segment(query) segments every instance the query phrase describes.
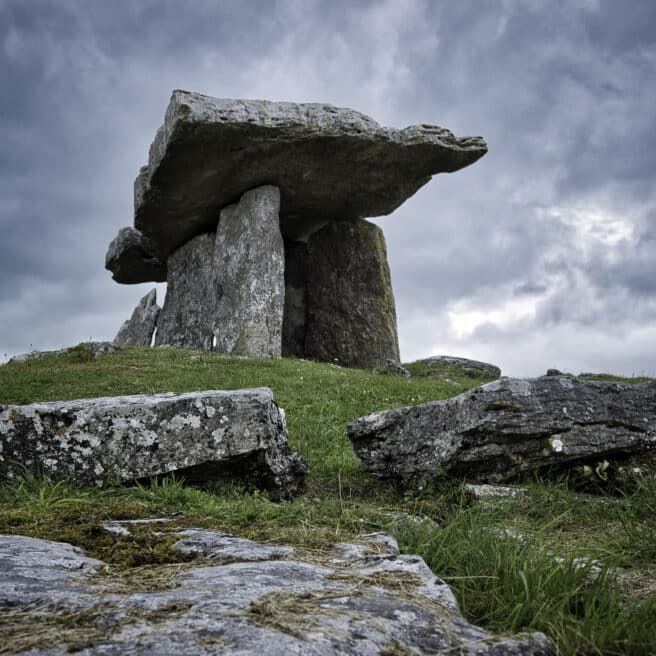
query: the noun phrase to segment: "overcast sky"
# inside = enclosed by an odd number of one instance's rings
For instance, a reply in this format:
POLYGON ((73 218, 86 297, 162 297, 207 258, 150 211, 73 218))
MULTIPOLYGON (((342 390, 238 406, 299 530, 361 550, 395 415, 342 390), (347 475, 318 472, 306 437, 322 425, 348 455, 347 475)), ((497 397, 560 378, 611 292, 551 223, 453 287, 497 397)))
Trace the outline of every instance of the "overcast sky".
MULTIPOLYGON (((484 135, 490 152, 468 169, 437 176, 393 214, 376 220, 385 231, 396 298, 403 361, 440 353, 481 359, 498 364, 507 375, 541 375, 546 368, 656 375, 656 3, 652 0, 609 1, 355 0, 70 0, 0 0, 0 356, 70 345, 89 339, 111 339, 150 285, 117 285, 104 268, 105 249, 120 227, 133 224, 132 186, 174 88, 181 88, 220 97, 331 103, 360 110, 385 125, 437 124, 461 136, 484 135)), ((157 286, 160 304, 166 286, 157 286)))

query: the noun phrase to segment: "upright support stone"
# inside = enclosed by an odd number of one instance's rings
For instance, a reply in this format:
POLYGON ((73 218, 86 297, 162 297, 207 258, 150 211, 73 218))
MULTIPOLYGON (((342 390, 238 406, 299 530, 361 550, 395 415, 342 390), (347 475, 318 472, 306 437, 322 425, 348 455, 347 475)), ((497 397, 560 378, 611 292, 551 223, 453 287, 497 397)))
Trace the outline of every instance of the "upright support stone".
POLYGON ((383 233, 379 227, 365 220, 359 220, 344 222, 331 222, 308 239, 307 280, 307 317, 305 341, 305 357, 322 361, 336 362, 344 366, 368 368, 383 364, 389 358, 399 361, 399 354, 395 307, 383 233))
POLYGON ((281 357, 282 326, 284 303, 284 272, 285 260, 283 240, 279 223, 280 193, 278 187, 267 185, 246 192, 237 204, 222 209, 217 230, 214 257, 214 269, 216 284, 216 305, 214 320, 215 349, 220 352, 257 357, 281 357))
POLYGON ((140 346, 150 346, 158 318, 161 310, 156 301, 156 289, 154 288, 140 300, 129 320, 125 321, 119 330, 114 340, 114 344, 118 346, 127 346, 131 345, 140 346))
POLYGON ((196 236, 174 252, 168 259, 167 291, 164 305, 158 319, 155 346, 166 345, 183 348, 206 350, 212 349, 212 322, 215 296, 213 264, 215 237, 214 233, 196 236))
POLYGON ((282 357, 292 357, 303 358, 305 354, 305 344, 307 297, 307 244, 302 242, 289 241, 285 243, 285 289, 284 310, 282 334, 282 357))

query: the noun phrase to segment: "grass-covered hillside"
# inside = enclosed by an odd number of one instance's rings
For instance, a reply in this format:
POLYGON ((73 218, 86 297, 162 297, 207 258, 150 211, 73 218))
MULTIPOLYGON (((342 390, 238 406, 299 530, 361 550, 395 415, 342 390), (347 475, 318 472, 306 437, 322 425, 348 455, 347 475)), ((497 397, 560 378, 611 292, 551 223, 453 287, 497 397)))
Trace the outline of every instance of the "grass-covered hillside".
POLYGON ((405 378, 297 360, 252 360, 170 349, 127 349, 95 358, 83 346, 65 355, 52 355, 0 367, 0 404, 144 393, 269 386, 286 413, 292 446, 299 451, 311 467, 306 493, 275 505, 261 493, 233 488, 195 489, 174 478, 155 481, 150 485, 116 487, 102 490, 47 483, 27 476, 22 482, 3 482, 0 488, 0 531, 73 542, 109 563, 115 573, 134 579, 156 564, 185 560, 169 548, 172 539, 146 527, 132 537, 115 537, 103 531, 100 524, 107 519, 172 516, 174 525, 215 527, 264 541, 293 545, 307 558, 322 559, 335 542, 356 539, 359 534, 384 529, 395 533, 406 551, 422 554, 434 571, 452 586, 468 619, 496 631, 542 630, 551 636, 565 654, 648 654, 656 652, 656 484, 645 479, 629 488, 582 492, 575 481, 527 481, 527 493, 510 501, 470 502, 463 493, 462 481, 452 481, 430 489, 397 489, 363 474, 346 435, 347 422, 373 411, 446 398, 485 382, 448 371, 446 376, 405 378), (420 523, 399 519, 399 511, 425 519, 420 523))

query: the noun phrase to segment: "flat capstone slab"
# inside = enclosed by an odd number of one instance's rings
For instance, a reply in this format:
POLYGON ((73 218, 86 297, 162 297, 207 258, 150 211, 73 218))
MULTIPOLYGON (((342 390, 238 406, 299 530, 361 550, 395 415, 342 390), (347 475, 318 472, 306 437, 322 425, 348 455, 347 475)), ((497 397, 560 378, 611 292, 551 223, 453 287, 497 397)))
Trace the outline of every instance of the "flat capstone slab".
POLYGON ((303 481, 306 465, 289 449, 284 412, 275 404, 270 388, 111 397, 58 402, 0 406, 0 462, 9 477, 17 477, 27 468, 50 480, 67 480, 82 485, 129 481, 177 471, 189 481, 230 480, 267 489, 275 497, 296 491, 303 481))
POLYGON ((265 185, 279 186, 281 194, 280 217, 284 239, 303 239, 330 220, 348 220, 389 214, 438 173, 456 171, 478 160, 488 149, 482 137, 457 138, 447 129, 429 125, 411 126, 401 130, 382 127, 371 118, 356 111, 325 104, 300 104, 254 100, 221 99, 176 89, 166 111, 164 124, 159 128, 150 149, 148 164, 139 171, 134 190, 134 225, 150 242, 162 262, 171 252, 195 236, 215 229, 220 210, 236 202, 246 191, 265 185))

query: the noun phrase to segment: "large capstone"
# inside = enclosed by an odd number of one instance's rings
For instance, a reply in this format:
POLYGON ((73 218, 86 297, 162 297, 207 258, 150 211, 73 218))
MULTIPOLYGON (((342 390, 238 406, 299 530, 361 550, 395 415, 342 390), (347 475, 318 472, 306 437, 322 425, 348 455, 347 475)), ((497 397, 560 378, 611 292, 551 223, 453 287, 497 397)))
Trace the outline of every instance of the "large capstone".
POLYGON ((218 352, 257 357, 280 357, 285 285, 284 280, 285 254, 279 223, 280 194, 278 188, 273 186, 262 186, 244 194, 237 205, 226 207, 221 212, 216 234, 216 243, 213 262, 216 301, 214 321, 215 348, 218 352))
POLYGON ((166 299, 158 320, 155 341, 156 346, 166 345, 175 347, 204 350, 211 350, 213 337, 212 328, 216 294, 214 272, 214 254, 215 234, 211 233, 197 236, 173 253, 168 259, 168 269, 166 299))
POLYGON ((305 331, 305 357, 352 367, 368 368, 384 364, 387 359, 399 360, 399 354, 395 307, 383 233, 379 227, 365 220, 329 222, 309 239, 307 261, 307 317, 305 331))
POLYGON ((171 527, 167 535, 183 537, 171 548, 206 559, 186 565, 149 567, 148 585, 139 587, 141 573, 89 575, 105 564, 85 557, 71 545, 11 535, 0 535, 0 612, 5 620, 3 628, 4 653, 46 656, 78 652, 88 656, 189 656, 231 654, 246 656, 332 655, 369 656, 376 654, 437 654, 467 656, 553 656, 556 650, 544 634, 536 632, 514 636, 495 635, 466 622, 450 589, 417 555, 400 555, 394 537, 381 533, 363 536, 361 544, 339 544, 322 564, 288 548, 265 545, 210 530, 187 530, 181 534, 171 527), (40 627, 55 627, 59 630, 44 630, 40 627))
POLYGON ((456 171, 478 160, 488 149, 481 137, 456 138, 448 129, 426 125, 411 126, 401 130, 381 127, 372 119, 356 111, 323 104, 300 104, 251 100, 220 99, 180 90, 174 91, 162 125, 150 149, 148 164, 142 168, 135 182, 134 226, 151 240, 161 261, 193 237, 214 230, 220 209, 237 202, 245 192, 263 185, 277 185, 281 194, 281 229, 286 239, 304 239, 327 221, 388 215, 430 180, 435 173, 456 171))
POLYGON ((114 280, 119 283, 132 284, 152 281, 159 282, 166 280, 166 266, 163 261, 154 255, 155 247, 141 232, 131 227, 125 227, 120 229, 116 237, 110 244, 106 253, 105 268, 112 272, 114 280))
POLYGON ((149 293, 144 296, 140 301, 133 312, 131 318, 124 323, 119 330, 114 340, 114 344, 118 346, 127 346, 131 345, 142 346, 150 346, 160 312, 160 308, 157 304, 156 299, 156 289, 152 289, 149 293))
POLYGON ((656 448, 656 381, 634 384, 593 381, 566 377, 543 377, 536 379, 501 379, 471 390, 452 399, 375 413, 357 420, 348 426, 348 435, 365 469, 383 478, 428 480, 447 475, 487 482, 510 480, 529 471, 557 469, 588 463, 594 467, 604 460, 615 461, 656 448))
POLYGON ((189 481, 229 480, 266 489, 275 497, 295 492, 302 483, 305 467, 299 457, 289 449, 284 414, 274 402, 271 390, 260 388, 250 390, 197 392, 182 394, 163 394, 100 398, 58 402, 0 406, 0 461, 9 477, 16 476, 27 470, 51 480, 62 480, 82 484, 129 481, 176 471, 189 481))

